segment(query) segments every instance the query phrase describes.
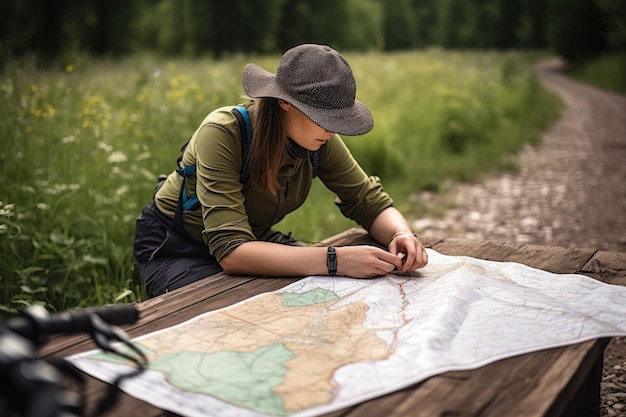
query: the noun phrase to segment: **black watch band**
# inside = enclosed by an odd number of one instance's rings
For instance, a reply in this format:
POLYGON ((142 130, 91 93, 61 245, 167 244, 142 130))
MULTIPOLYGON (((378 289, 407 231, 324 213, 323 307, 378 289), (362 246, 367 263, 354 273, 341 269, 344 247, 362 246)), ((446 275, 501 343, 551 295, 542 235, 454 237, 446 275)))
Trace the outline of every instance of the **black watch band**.
POLYGON ((327 261, 328 275, 332 275, 336 274, 337 270, 337 262, 336 251, 334 247, 328 247, 327 256, 327 261))

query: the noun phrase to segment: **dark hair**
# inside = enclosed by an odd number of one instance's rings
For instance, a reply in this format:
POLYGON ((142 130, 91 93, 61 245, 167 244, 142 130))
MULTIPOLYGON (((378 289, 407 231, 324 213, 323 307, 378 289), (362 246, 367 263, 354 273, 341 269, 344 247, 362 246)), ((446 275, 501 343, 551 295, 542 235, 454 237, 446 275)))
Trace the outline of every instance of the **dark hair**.
POLYGON ((250 178, 252 183, 273 194, 277 194, 282 188, 278 181, 278 174, 287 152, 287 140, 282 121, 282 110, 278 103, 278 99, 272 98, 261 98, 253 101, 253 119, 252 123, 253 139, 250 147, 249 166, 250 178))

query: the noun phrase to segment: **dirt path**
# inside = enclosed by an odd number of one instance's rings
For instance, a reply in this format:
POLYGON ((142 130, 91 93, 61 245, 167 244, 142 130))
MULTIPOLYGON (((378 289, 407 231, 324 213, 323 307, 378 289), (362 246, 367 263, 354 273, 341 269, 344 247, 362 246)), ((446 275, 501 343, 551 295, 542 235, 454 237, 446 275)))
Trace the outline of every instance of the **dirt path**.
MULTIPOLYGON (((544 133, 538 146, 525 148, 517 158, 521 169, 518 174, 506 174, 489 178, 478 184, 461 184, 441 195, 423 194, 422 198, 434 207, 448 206, 444 218, 426 218, 415 222, 415 229, 423 235, 511 241, 572 247, 585 247, 618 252, 626 252, 626 97, 575 82, 562 74, 562 62, 555 59, 539 63, 535 68, 543 85, 560 96, 565 105, 561 118, 544 133)), ((626 416, 626 338, 613 338, 605 354, 601 416, 626 416)))

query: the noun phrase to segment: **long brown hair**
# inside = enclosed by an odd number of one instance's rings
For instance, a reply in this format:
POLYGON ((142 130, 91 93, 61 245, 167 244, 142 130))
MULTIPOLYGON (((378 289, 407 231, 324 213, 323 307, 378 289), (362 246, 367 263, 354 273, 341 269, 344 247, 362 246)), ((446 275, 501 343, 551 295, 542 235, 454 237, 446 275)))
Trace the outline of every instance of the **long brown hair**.
POLYGON ((252 123, 253 139, 250 148, 249 166, 250 178, 253 183, 263 189, 273 194, 277 194, 282 188, 278 181, 279 171, 287 152, 287 141, 281 118, 282 112, 277 99, 271 98, 254 99, 252 106, 254 110, 252 123))

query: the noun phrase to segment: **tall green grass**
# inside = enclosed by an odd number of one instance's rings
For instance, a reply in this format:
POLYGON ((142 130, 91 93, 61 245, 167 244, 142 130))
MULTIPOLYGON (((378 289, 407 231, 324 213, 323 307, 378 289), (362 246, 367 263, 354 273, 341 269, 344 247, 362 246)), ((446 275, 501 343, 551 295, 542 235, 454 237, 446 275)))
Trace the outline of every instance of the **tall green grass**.
POLYGON ((623 94, 626 94, 626 53, 622 54, 606 55, 593 60, 579 65, 571 69, 569 73, 572 77, 580 81, 623 94))
MULTIPOLYGON (((279 56, 262 57, 233 57, 225 60, 167 61, 144 56, 120 61, 83 60, 56 71, 40 71, 25 61, 9 63, 0 79, 0 184, 0 309, 11 314, 28 304, 41 303, 50 309, 65 310, 73 307, 143 299, 143 288, 136 283, 132 250, 134 222, 142 207, 150 201, 157 174, 172 172, 181 146, 208 112, 219 106, 244 102, 240 76, 246 62, 255 62, 269 70, 275 70, 279 56)), ((560 103, 538 86, 525 54, 470 53, 462 54, 435 50, 397 54, 348 54, 358 85, 357 97, 366 103, 375 117, 375 128, 369 135, 344 139, 369 174, 380 176, 400 208, 410 217, 418 217, 423 210, 415 196, 420 189, 438 190, 445 180, 474 180, 488 171, 512 167, 508 157, 526 143, 537 140, 539 131, 558 115, 560 103)), ((316 182, 306 206, 281 222, 280 228, 304 240, 315 241, 355 225, 342 218, 333 203, 334 197, 316 182)))

